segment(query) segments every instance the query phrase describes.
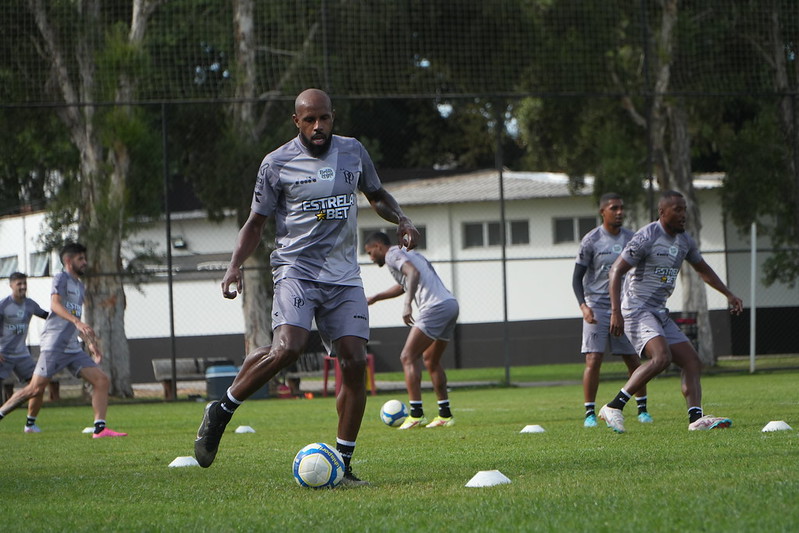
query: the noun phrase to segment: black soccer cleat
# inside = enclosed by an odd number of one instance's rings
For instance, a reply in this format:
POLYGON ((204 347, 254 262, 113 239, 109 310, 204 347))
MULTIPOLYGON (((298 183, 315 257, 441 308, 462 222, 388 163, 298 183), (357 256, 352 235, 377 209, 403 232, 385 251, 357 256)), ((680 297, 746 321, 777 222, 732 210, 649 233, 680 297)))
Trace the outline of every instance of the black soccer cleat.
POLYGON ((348 466, 345 471, 344 477, 340 483, 342 487, 354 487, 367 486, 371 484, 366 481, 359 479, 352 471, 352 467, 348 466))
POLYGON ((221 438, 232 416, 233 415, 215 407, 219 405, 219 401, 214 401, 207 404, 194 444, 195 452, 195 457, 200 466, 204 468, 210 467, 215 458, 221 438))

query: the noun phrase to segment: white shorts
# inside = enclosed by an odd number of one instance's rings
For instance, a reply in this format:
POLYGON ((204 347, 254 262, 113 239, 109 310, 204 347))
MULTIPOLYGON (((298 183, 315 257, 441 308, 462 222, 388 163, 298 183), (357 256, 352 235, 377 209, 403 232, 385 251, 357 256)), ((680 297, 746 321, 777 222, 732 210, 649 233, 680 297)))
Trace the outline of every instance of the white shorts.
POLYGON ((459 306, 457 300, 453 299, 448 299, 436 305, 428 307, 422 310, 412 326, 417 328, 428 337, 435 340, 448 341, 452 338, 459 313, 459 306))
POLYGON ((684 342, 690 342, 686 336, 671 319, 667 308, 657 312, 646 310, 634 310, 624 315, 625 325, 625 332, 639 355, 643 354, 644 347, 652 339, 659 336, 665 337, 668 346, 684 342))
POLYGON ((0 365, 0 382, 10 376, 12 370, 22 384, 30 381, 36 364, 30 355, 24 355, 22 356, 5 356, 3 361, 0 365))
POLYGON ((367 301, 362 287, 326 284, 291 278, 285 278, 276 283, 273 297, 272 318, 272 330, 282 325, 292 325, 311 331, 314 318, 321 337, 326 340, 333 341, 345 336, 356 336, 369 341, 369 318, 367 301))
POLYGON ((617 337, 610 333, 610 321, 611 313, 609 308, 592 308, 596 322, 592 324, 583 321, 581 353, 585 354, 590 353, 604 353, 609 343, 610 353, 617 355, 633 355, 637 353, 634 347, 625 335, 617 337))

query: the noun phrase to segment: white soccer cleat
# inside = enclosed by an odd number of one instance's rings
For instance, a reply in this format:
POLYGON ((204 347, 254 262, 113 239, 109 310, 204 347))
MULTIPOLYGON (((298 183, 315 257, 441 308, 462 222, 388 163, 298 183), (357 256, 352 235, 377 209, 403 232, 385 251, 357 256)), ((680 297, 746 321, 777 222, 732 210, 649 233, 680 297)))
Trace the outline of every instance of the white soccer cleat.
POLYGON ((608 427, 619 433, 625 433, 624 422, 624 418, 622 410, 608 407, 607 405, 603 405, 599 412, 599 418, 605 421, 608 427))
POLYGON ((699 430, 704 430, 728 428, 732 425, 732 419, 721 417, 715 417, 711 415, 706 415, 690 424, 689 425, 688 429, 692 431, 699 430))

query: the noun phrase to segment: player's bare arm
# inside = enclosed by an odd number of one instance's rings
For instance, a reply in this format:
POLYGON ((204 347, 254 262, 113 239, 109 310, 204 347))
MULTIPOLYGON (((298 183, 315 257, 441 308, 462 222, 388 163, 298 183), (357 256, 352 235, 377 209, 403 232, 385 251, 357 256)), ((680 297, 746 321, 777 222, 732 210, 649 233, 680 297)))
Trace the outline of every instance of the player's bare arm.
POLYGON ((703 280, 706 283, 727 297, 729 310, 731 314, 739 315, 743 310, 743 304, 742 299, 733 294, 725 284, 721 280, 713 269, 703 260, 696 264, 691 264, 703 280))
POLYGON ((376 294, 367 298, 368 305, 371 305, 376 302, 397 297, 404 293, 403 287, 399 284, 395 284, 395 285, 386 290, 376 294))
POLYGON ((375 212, 384 219, 398 225, 397 232, 398 242, 409 250, 417 246, 420 239, 420 234, 411 221, 404 213, 392 195, 382 187, 376 191, 365 194, 375 212))
POLYGON ((409 326, 413 325, 414 321, 412 313, 412 304, 415 298, 418 286, 420 275, 418 269, 409 261, 407 261, 402 265, 401 270, 404 275, 407 289, 405 292, 406 296, 403 308, 403 320, 405 324, 409 326))
POLYGON ((222 291, 224 298, 233 299, 243 290, 243 280, 241 270, 241 266, 247 258, 249 258, 260 242, 264 227, 267 217, 251 211, 247 220, 238 233, 236 244, 228 267, 221 283, 222 291), (231 291, 229 287, 235 283, 236 289, 231 291))
POLYGON ((616 259, 609 272, 609 293, 611 305, 610 333, 616 336, 621 336, 624 332, 624 321, 621 312, 621 292, 622 280, 624 276, 633 266, 628 263, 620 256, 616 259))

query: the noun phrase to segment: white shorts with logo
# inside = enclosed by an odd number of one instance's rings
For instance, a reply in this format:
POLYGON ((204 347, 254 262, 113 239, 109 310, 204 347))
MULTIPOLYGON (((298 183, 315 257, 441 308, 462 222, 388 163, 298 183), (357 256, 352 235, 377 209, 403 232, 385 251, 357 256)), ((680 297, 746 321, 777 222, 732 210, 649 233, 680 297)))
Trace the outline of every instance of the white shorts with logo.
POLYGON ((452 338, 459 314, 459 306, 457 300, 453 299, 448 299, 437 304, 426 308, 421 312, 414 322, 413 326, 417 328, 428 337, 435 340, 448 341, 452 338))
POLYGON ((34 374, 44 377, 50 378, 61 370, 66 368, 76 377, 80 377, 79 374, 83 368, 96 367, 97 365, 91 357, 84 351, 67 353, 43 350, 40 354, 34 374))
POLYGON ((272 316, 272 330, 282 325, 292 325, 311 331, 314 318, 321 337, 327 341, 334 341, 345 336, 356 336, 369 341, 369 318, 367 301, 362 287, 327 284, 285 277, 276 283, 273 299, 272 316))
POLYGON ((617 337, 610 333, 610 321, 611 313, 609 308, 592 308, 596 323, 588 323, 583 320, 582 339, 581 353, 585 354, 590 353, 604 353, 609 343, 610 353, 617 355, 632 355, 637 353, 634 347, 625 335, 617 337))
POLYGON ((675 323, 671 320, 668 309, 663 309, 656 312, 649 310, 639 310, 627 311, 624 316, 625 324, 625 332, 639 355, 643 353, 646 344, 652 339, 659 336, 665 337, 668 346, 684 342, 691 342, 675 323))

